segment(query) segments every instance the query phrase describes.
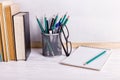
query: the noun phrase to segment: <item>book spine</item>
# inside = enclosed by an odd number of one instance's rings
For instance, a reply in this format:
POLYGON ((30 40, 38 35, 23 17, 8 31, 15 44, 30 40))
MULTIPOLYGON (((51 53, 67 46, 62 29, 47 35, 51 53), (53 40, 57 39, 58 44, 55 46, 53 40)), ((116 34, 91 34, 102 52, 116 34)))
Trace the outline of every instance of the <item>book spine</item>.
POLYGON ((0 27, 1 31, 2 41, 3 45, 2 43, 3 51, 3 57, 4 61, 8 61, 7 53, 6 48, 6 41, 5 36, 4 25, 3 14, 3 10, 2 3, 0 3, 0 27))
POLYGON ((16 56, 15 58, 16 54, 15 56, 15 50, 14 37, 13 25, 12 22, 13 24, 12 20, 11 7, 10 6, 6 6, 5 8, 5 12, 6 18, 5 16, 6 20, 6 28, 7 32, 6 30, 8 37, 7 35, 8 39, 8 48, 9 46, 8 50, 10 58, 10 60, 16 60, 16 56))
POLYGON ((1 30, 0 31, 0 61, 3 61, 4 54, 3 53, 2 43, 1 30))
POLYGON ((24 35, 25 39, 24 37, 25 41, 25 59, 26 61, 31 51, 31 44, 30 40, 31 42, 30 37, 30 32, 29 19, 29 12, 25 12, 27 13, 23 16, 24 18, 23 17, 24 21, 24 35))

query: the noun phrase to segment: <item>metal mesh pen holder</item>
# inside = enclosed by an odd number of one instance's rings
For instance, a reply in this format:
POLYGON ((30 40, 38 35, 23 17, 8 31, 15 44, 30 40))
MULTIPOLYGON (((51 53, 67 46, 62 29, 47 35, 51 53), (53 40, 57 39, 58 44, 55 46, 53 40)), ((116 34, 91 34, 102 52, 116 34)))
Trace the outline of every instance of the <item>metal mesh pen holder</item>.
POLYGON ((49 56, 53 57, 51 56, 57 56, 62 55, 62 50, 60 41, 60 37, 58 36, 61 36, 57 33, 53 34, 50 34, 42 33, 42 50, 43 54, 42 52, 43 56, 51 57, 49 56))

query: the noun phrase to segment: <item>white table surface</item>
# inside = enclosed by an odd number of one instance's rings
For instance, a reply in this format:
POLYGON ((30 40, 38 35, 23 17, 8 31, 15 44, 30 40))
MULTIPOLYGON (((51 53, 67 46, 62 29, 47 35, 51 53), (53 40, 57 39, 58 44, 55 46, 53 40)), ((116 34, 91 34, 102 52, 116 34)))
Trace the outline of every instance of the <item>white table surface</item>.
POLYGON ((42 56, 40 53, 41 53, 41 50, 39 49, 32 49, 32 51, 27 61, 20 61, 0 62, 0 80, 120 80, 120 50, 112 50, 112 52, 108 60, 105 64, 101 71, 97 71, 85 69, 79 68, 68 66, 62 65, 58 63, 66 57, 63 54, 62 56, 50 57, 50 58, 42 56))

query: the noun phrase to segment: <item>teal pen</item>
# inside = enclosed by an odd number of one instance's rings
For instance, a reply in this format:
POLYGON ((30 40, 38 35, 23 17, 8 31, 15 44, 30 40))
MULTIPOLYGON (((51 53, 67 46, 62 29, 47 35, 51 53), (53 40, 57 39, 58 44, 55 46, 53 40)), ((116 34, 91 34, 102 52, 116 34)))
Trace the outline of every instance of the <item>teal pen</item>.
POLYGON ((66 17, 67 13, 66 13, 61 21, 61 23, 63 23, 66 17))
POLYGON ((45 32, 48 33, 48 24, 47 26, 48 22, 47 24, 47 19, 48 18, 44 17, 45 27, 45 32))
POLYGON ((101 56, 107 52, 105 51, 102 52, 94 57, 83 64, 84 65, 88 64, 92 62, 96 59, 100 57, 101 56))
POLYGON ((36 18, 36 19, 40 28, 43 33, 44 33, 44 29, 43 29, 42 25, 37 17, 36 18))
MULTIPOLYGON (((63 28, 66 24, 67 23, 70 16, 68 16, 64 22, 63 22, 61 27, 63 28)), ((62 32, 62 30, 59 31, 62 32)), ((60 28, 59 27, 59 29, 60 29, 60 28)))
POLYGON ((49 33, 49 25, 48 20, 46 21, 47 25, 47 33, 49 33))
POLYGON ((63 22, 63 26, 67 24, 65 23, 67 23, 70 16, 68 16, 66 20, 63 22))

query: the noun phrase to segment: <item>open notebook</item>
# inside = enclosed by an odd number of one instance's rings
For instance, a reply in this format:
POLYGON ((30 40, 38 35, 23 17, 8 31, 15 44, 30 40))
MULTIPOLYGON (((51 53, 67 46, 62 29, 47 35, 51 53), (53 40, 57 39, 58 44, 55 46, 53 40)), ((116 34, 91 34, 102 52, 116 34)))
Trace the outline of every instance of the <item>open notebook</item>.
POLYGON ((68 57, 62 61, 60 63, 65 65, 78 67, 83 68, 97 70, 101 70, 103 66, 107 60, 111 52, 111 50, 105 49, 92 48, 88 47, 80 47, 82 46, 79 47, 68 57), (84 65, 86 62, 87 62, 90 61, 88 64, 84 65), (94 59, 91 61, 89 60, 94 59), (101 54, 102 53, 104 54, 101 54))

